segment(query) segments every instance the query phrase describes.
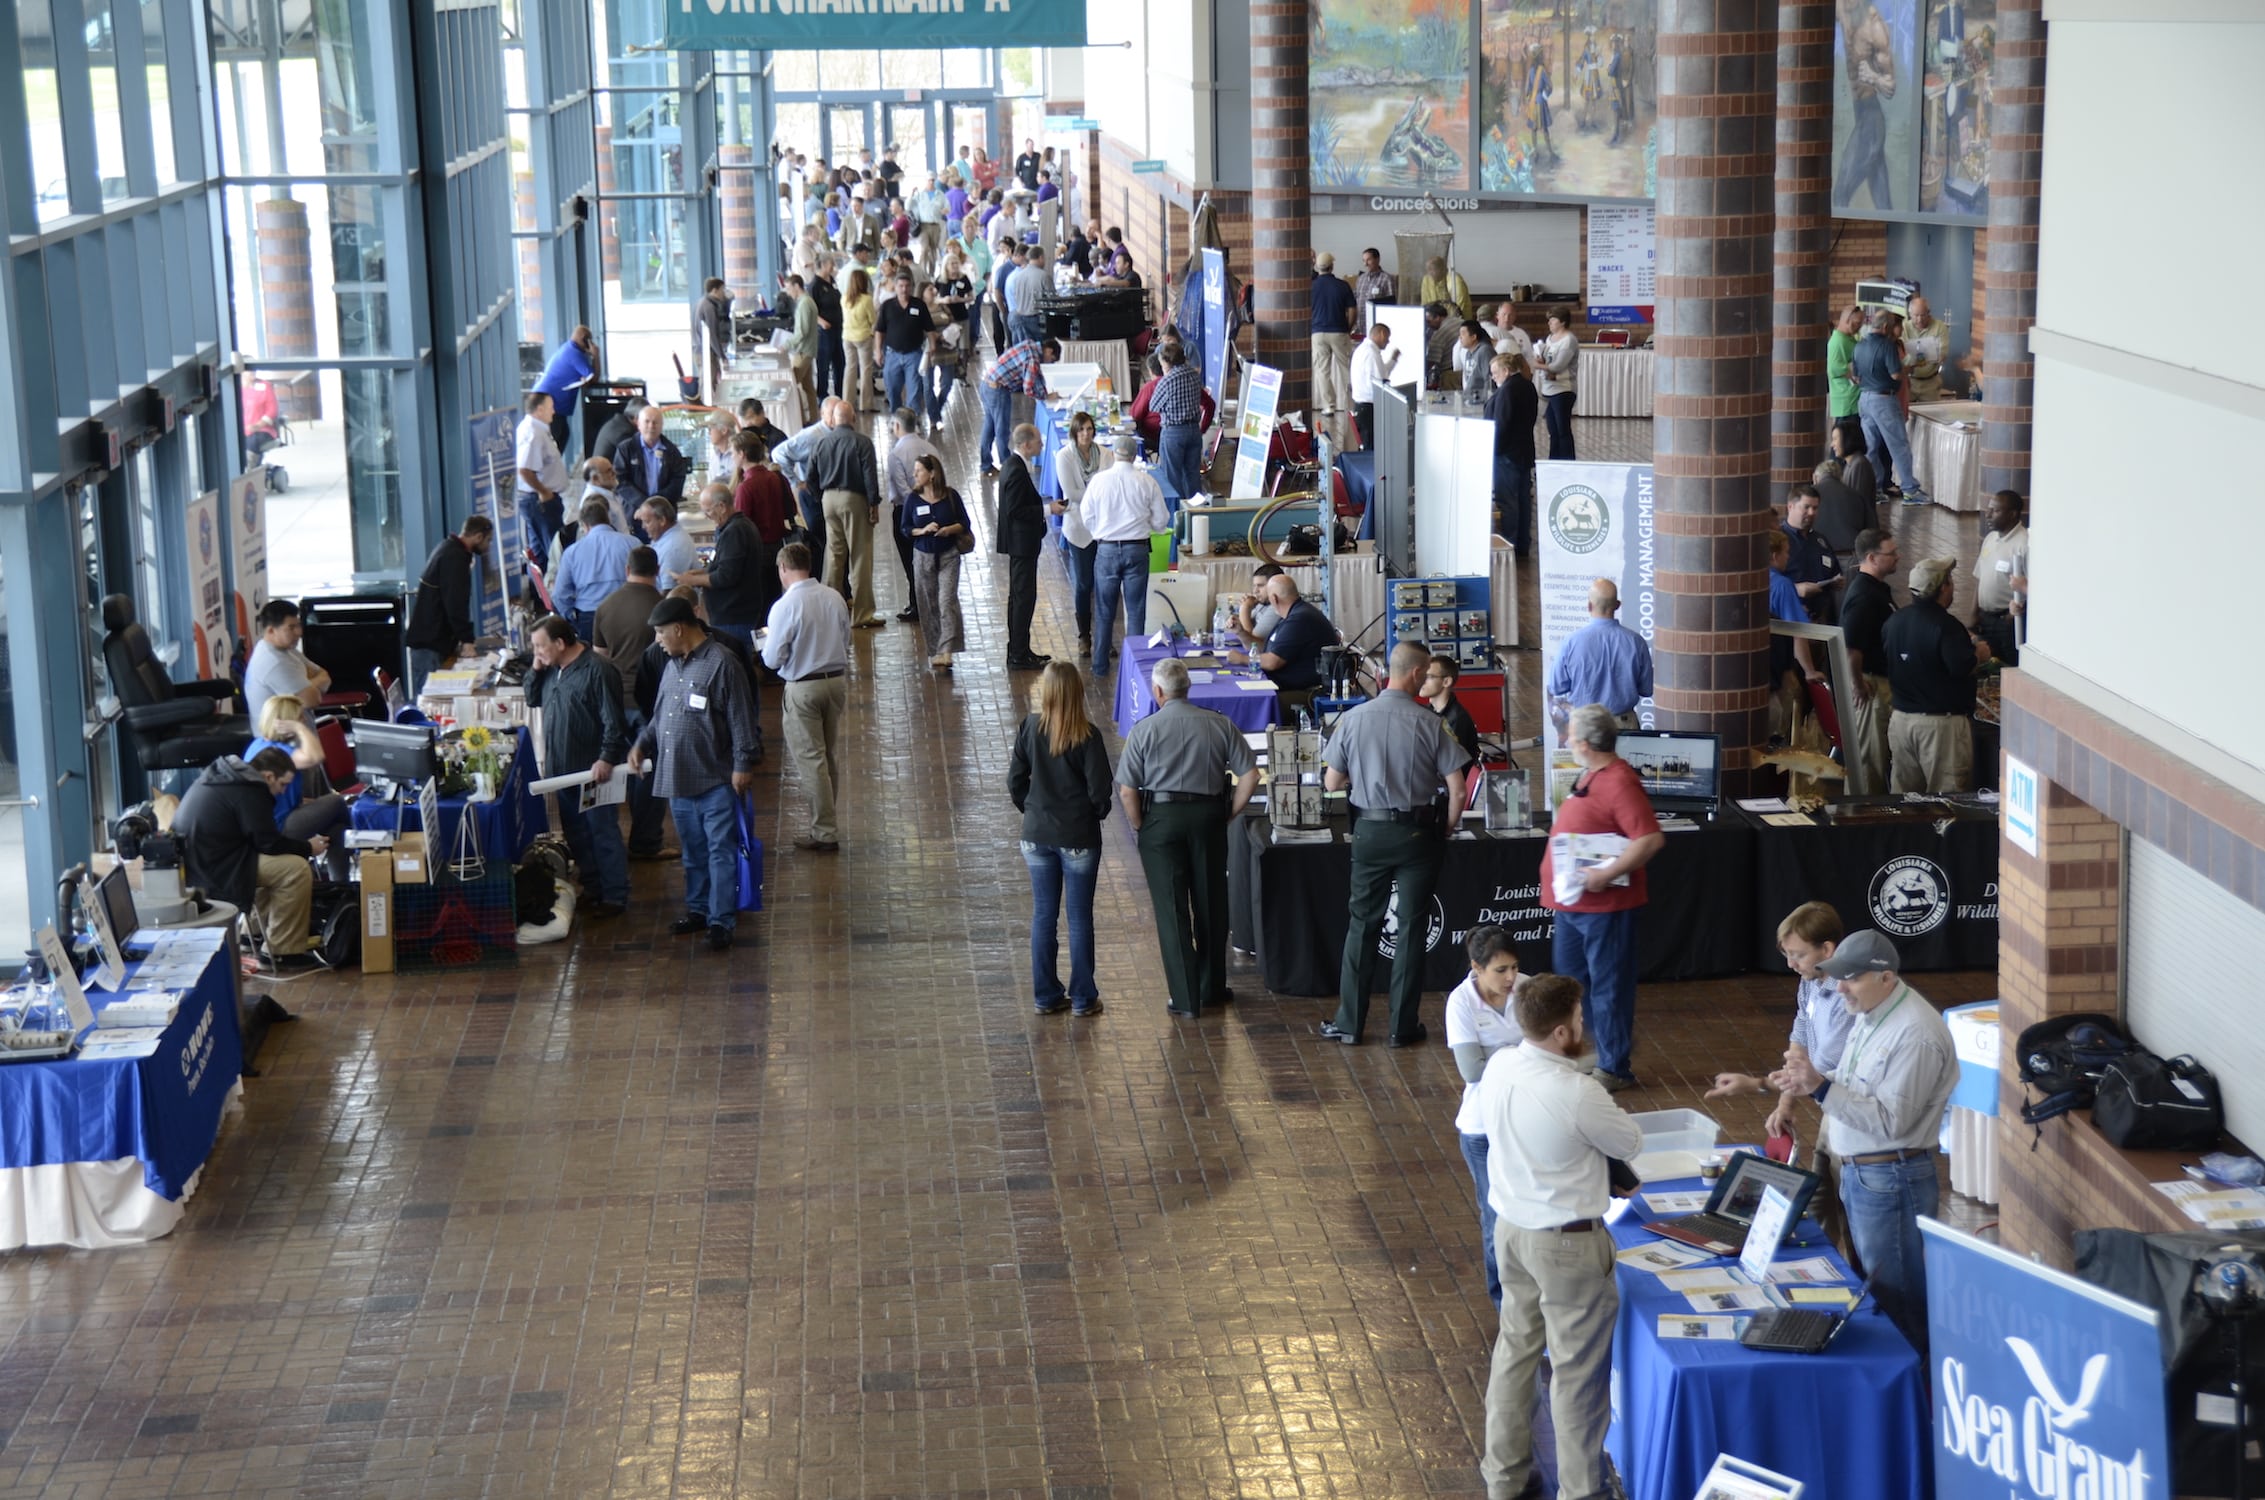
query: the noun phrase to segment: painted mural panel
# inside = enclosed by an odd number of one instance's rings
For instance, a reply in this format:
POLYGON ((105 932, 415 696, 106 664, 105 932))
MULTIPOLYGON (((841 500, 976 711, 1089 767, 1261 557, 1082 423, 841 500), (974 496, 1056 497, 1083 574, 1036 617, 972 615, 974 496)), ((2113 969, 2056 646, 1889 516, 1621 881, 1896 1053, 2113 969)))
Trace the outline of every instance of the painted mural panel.
POLYGON ((1928 25, 1923 40, 1924 97, 1922 119, 1918 207, 1925 212, 1987 219, 1992 75, 1996 43, 1996 0, 1930 0, 1928 25))
POLYGON ((1314 192, 1372 189, 1411 192, 1470 189, 1470 38, 1468 5, 1454 0, 1309 0, 1309 122, 1314 192))
POLYGON ((1482 0, 1482 89, 1481 186, 1484 190, 1632 199, 1651 198, 1656 192, 1656 66, 1657 0, 1482 0))
POLYGON ((1917 207, 1920 81, 1918 76, 1920 0, 1836 0, 1837 15, 1834 38, 1834 169, 1831 205, 1838 212, 1912 213, 1917 207))

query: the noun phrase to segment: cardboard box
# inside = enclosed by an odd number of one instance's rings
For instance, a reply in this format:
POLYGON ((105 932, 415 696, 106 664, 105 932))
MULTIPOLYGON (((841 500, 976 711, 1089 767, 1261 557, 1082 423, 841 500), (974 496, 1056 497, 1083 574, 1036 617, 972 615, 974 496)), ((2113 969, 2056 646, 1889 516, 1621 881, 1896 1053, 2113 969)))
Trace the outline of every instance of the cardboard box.
POLYGON ((392 973, 396 969, 393 854, 387 850, 373 850, 362 853, 359 861, 361 916, 361 963, 363 972, 370 974, 392 973))
POLYGON ((425 833, 420 832, 404 832, 398 835, 390 852, 390 884, 429 884, 432 880, 425 833))

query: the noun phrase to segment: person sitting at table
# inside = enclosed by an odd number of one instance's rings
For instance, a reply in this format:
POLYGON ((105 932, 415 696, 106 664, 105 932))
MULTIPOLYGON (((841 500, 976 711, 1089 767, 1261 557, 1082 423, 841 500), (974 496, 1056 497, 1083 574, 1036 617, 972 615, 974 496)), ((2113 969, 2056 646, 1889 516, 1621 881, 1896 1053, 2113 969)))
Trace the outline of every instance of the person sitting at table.
POLYGON ((786 441, 788 435, 769 420, 764 402, 753 397, 741 401, 737 409, 739 432, 751 432, 760 438, 766 450, 786 441))
POLYGON ((304 628, 298 603, 287 598, 273 598, 261 605, 254 622, 259 634, 246 663, 243 684, 248 713, 256 720, 270 697, 286 693, 305 703, 318 703, 333 681, 329 672, 309 662, 300 646, 304 628))
POLYGON ((1852 932, 1817 969, 1820 975, 1838 981, 1844 1003, 1855 1016, 1836 1067, 1824 1070, 1813 1057, 1792 1055, 1768 1081, 1784 1095, 1811 1097, 1825 1112, 1825 1143, 1841 1164, 1840 1189, 1851 1238, 1881 1308, 1917 1351, 1922 1370, 1928 1367, 1926 1272, 1917 1218, 1935 1215, 1941 1194, 1936 1161, 1943 1113, 1958 1076, 1959 1063, 1951 1034, 1934 1004, 1900 977, 1900 956, 1892 942, 1878 931, 1852 932))
POLYGON ((1475 764, 1480 755, 1478 732, 1473 718, 1455 695, 1461 669, 1460 665, 1451 655, 1433 654, 1426 671, 1420 696, 1443 721, 1456 742, 1475 764))
POLYGON ((1154 664, 1149 679, 1157 709, 1134 726, 1125 743, 1116 778, 1120 803, 1135 835, 1155 917, 1171 1016, 1190 1020, 1234 998, 1225 981, 1228 940, 1227 828, 1247 804, 1258 779, 1255 759, 1241 731, 1224 715, 1188 702, 1190 675, 1178 658, 1164 657, 1154 664))
POLYGON ((1277 719, 1286 723, 1323 680, 1322 651, 1340 640, 1337 630, 1318 607, 1300 597, 1297 582, 1284 572, 1267 579, 1266 592, 1280 620, 1253 658, 1235 651, 1228 654, 1231 661, 1253 660, 1275 684, 1278 692, 1277 719))
MULTIPOLYGON (((1780 922, 1776 937, 1779 952, 1798 977, 1795 1014, 1785 1058, 1804 1055, 1822 1072, 1829 1073, 1838 1065, 1854 1015, 1843 1003, 1838 982, 1824 976, 1818 966, 1832 957, 1846 932, 1838 912, 1827 903, 1812 900, 1797 907, 1780 922)), ((1844 1257, 1858 1264, 1840 1197, 1838 1162, 1822 1137, 1812 1155, 1812 1169, 1821 1179, 1808 1207, 1844 1257)), ((1717 1074, 1707 1099, 1757 1095, 1777 1099, 1763 1129, 1772 1138, 1793 1133, 1793 1098, 1774 1091, 1761 1075, 1725 1071, 1717 1074)))
MULTIPOLYGON (((277 694, 268 699, 257 718, 256 735, 241 754, 247 761, 269 747, 290 755, 296 773, 290 785, 273 800, 277 828, 292 838, 340 841, 351 820, 347 798, 331 789, 324 771, 326 756, 317 730, 304 719, 304 704, 295 695, 277 694)), ((348 879, 342 847, 328 855, 330 879, 348 879)))
POLYGON ((1261 563, 1254 572, 1251 588, 1237 603, 1235 613, 1235 631, 1251 646, 1261 645, 1271 636, 1281 617, 1268 594, 1269 580, 1285 571, 1278 563, 1261 563))
POLYGON ((183 796, 172 823, 189 883, 244 912, 255 912, 264 931, 267 955, 277 971, 308 970, 321 962, 310 950, 308 931, 314 878, 310 860, 327 854, 329 843, 323 835, 305 839, 289 836, 276 824, 275 803, 294 783, 298 772, 289 753, 271 745, 247 758, 226 755, 209 764, 183 796))
MULTIPOLYGON (((625 757, 630 742, 621 674, 612 661, 587 647, 571 623, 555 614, 543 617, 532 628, 530 642, 535 669, 526 682, 527 706, 542 709, 543 769, 552 777, 588 772, 596 785, 608 783, 625 757)), ((609 803, 584 811, 580 786, 562 790, 554 797, 561 829, 571 851, 590 920, 621 916, 629 897, 628 863, 618 811, 609 803)))
POLYGON ((1471 929, 1464 944, 1470 972, 1445 1001, 1445 1038, 1464 1085, 1455 1122, 1461 1148, 1476 1191, 1488 1296, 1498 1311, 1502 1301, 1502 1287, 1493 1249, 1498 1221, 1489 1196, 1488 1141, 1478 1104, 1479 1082, 1492 1055, 1523 1040, 1510 1004, 1520 981, 1518 956, 1508 929, 1484 923, 1471 929))
POLYGON ((1105 263, 1097 268, 1092 278, 1093 284, 1108 286, 1137 286, 1141 284, 1130 250, 1125 243, 1122 229, 1112 226, 1105 231, 1106 253, 1105 263))
POLYGON ((1580 1062, 1586 1043, 1581 985, 1561 975, 1543 974, 1520 986, 1512 1006, 1521 1041, 1492 1054, 1478 1084, 1477 1113, 1487 1139, 1488 1193, 1497 1220, 1495 1251, 1504 1299, 1486 1387, 1482 1472, 1489 1496, 1518 1496, 1535 1476, 1531 1420, 1538 1364, 1546 1347, 1551 1362, 1550 1407, 1560 1496, 1587 1497, 1606 1495, 1603 1444, 1611 1417, 1612 1349, 1619 1305, 1614 1242, 1603 1221, 1611 1202, 1609 1161, 1633 1159, 1642 1150, 1643 1134, 1635 1119, 1620 1109, 1580 1062))
MULTIPOLYGON (((1160 484, 1150 472, 1136 464, 1137 439, 1120 433, 1113 442, 1115 461, 1088 481, 1080 508, 1082 523, 1094 542, 1093 671, 1097 678, 1109 673, 1117 645, 1115 623, 1121 605, 1126 639, 1135 640, 1145 633, 1152 534, 1171 527, 1170 510, 1160 484)), ((1065 503, 1057 502, 1048 508, 1060 514, 1065 503)))

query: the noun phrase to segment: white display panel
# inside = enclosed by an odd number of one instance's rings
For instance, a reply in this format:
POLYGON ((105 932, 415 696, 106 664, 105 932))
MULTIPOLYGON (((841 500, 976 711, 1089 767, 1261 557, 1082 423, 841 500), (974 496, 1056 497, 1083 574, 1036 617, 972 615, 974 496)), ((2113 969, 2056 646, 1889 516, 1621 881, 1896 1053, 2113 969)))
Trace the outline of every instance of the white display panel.
POLYGON ((1485 418, 1427 409, 1418 413, 1415 448, 1415 562, 1417 575, 1432 577, 1486 576, 1490 561, 1494 424, 1485 418))

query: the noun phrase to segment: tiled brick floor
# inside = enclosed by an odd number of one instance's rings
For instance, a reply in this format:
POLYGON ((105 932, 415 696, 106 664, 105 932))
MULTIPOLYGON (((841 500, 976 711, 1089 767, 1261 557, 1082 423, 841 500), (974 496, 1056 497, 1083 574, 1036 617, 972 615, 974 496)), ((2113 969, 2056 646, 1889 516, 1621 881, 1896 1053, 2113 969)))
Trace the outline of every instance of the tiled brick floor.
MULTIPOLYGON (((285 987, 302 1021, 274 1032, 179 1231, 144 1249, 0 1258, 0 1497, 251 1496, 1416 1496, 1472 1489, 1491 1313, 1475 1270, 1476 1218, 1451 1125, 1458 1085, 1445 1049, 1347 1051, 1310 1035, 1326 1002, 1271 999, 1243 969, 1235 1008, 1191 1026, 1168 1021, 1138 863, 1113 827, 1098 896, 1105 1017, 1033 1019, 1024 991, 1027 884, 1002 783, 1022 686, 1000 667, 1004 573, 980 553, 965 586, 972 653, 939 679, 905 627, 857 638, 844 854, 793 853, 802 801, 773 761, 758 789, 773 860, 756 942, 720 959, 666 935, 680 878, 673 866, 638 866, 632 915, 465 978, 320 976, 285 987)), ((1637 1109, 1692 1104, 1710 1073, 1775 1057, 1790 1017, 1790 981, 1761 976, 1642 992, 1637 1109)), ((1048 563, 1038 646, 1071 650, 1066 583, 1048 563)), ((1644 423, 1582 423, 1585 441, 1641 451, 1644 423)), ((1990 975, 1931 977, 1940 1002, 1991 994, 1990 975)), ((1760 1102, 1719 1110, 1732 1139, 1755 1135, 1760 1102)), ((892 608, 902 589, 891 557, 877 570, 892 608)))

